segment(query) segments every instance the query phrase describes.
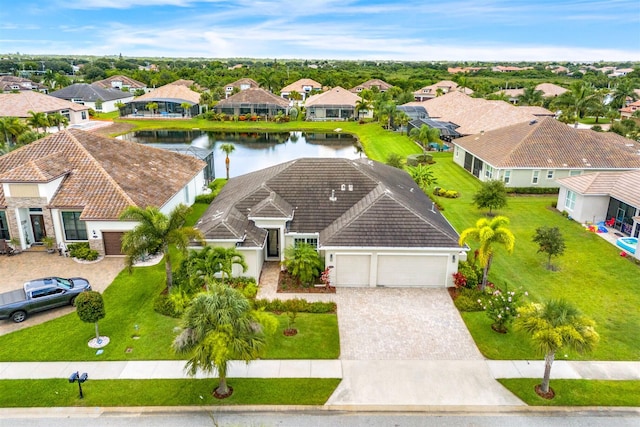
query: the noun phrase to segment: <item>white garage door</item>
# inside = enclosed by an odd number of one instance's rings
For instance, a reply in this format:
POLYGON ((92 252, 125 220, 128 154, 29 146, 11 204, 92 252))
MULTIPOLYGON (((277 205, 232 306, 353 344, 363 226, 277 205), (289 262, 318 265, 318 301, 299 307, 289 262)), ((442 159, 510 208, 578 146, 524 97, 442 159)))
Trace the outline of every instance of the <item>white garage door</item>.
POLYGON ((336 254, 336 262, 335 266, 336 274, 336 286, 369 286, 370 269, 371 255, 352 255, 336 254))
POLYGON ((409 287, 413 286, 430 287, 444 287, 446 282, 446 270, 448 257, 444 256, 410 255, 402 254, 404 255, 378 255, 377 285, 382 286, 396 286, 409 287))

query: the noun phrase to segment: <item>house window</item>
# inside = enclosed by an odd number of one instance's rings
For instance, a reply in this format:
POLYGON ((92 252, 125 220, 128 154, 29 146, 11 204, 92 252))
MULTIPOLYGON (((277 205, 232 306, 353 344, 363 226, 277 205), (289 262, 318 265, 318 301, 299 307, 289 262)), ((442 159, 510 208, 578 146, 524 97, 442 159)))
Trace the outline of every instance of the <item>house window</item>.
POLYGON ((533 171, 532 179, 531 183, 534 184, 538 184, 539 180, 539 177, 540 171, 539 171, 535 170, 537 171, 533 171))
POLYGON ((570 170, 569 176, 577 176, 581 175, 581 171, 579 170, 572 170, 571 172, 570 170))
POLYGON ((79 219, 82 212, 62 212, 62 218, 63 226, 65 234, 65 240, 87 240, 86 223, 79 219))
POLYGON ((569 210, 573 210, 575 207, 576 197, 576 193, 570 190, 567 190, 567 192, 565 202, 565 208, 569 210))
POLYGON ((554 178, 554 170, 548 170, 547 173, 547 179, 551 179, 550 180, 554 178))
POLYGON ((485 177, 489 179, 492 179, 493 177, 494 168, 490 166, 485 164, 485 177))
POLYGON ((0 211, 0 238, 7 240, 11 239, 10 238, 8 228, 8 224, 6 219, 6 215, 5 211, 0 211))
POLYGON ((510 170, 506 170, 504 173, 504 175, 503 180, 505 184, 509 184, 510 182, 510 178, 511 172, 510 170))
POLYGON ((318 245, 318 240, 317 238, 313 238, 307 237, 309 238, 295 238, 294 241, 294 246, 297 246, 305 243, 310 245, 317 249, 318 245))
POLYGON ((86 111, 82 111, 81 114, 81 116, 82 120, 86 120, 87 116, 87 115, 86 111))
POLYGON ((459 155, 459 149, 457 145, 455 146, 454 147, 454 155, 457 159, 459 155))

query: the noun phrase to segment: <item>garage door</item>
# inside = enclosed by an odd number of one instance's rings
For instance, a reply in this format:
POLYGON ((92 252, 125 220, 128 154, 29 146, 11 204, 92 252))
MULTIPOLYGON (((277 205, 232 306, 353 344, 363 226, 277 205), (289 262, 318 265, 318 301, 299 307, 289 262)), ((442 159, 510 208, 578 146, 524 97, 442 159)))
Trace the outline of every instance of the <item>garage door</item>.
POLYGON ((378 255, 377 285, 382 286, 396 286, 409 287, 413 286, 432 287, 444 287, 446 282, 446 270, 448 257, 444 256, 410 255, 402 254, 404 255, 378 255))
POLYGON ((336 254, 336 262, 335 266, 336 274, 336 282, 335 286, 369 286, 370 267, 371 257, 370 255, 352 255, 336 254))
POLYGON ((123 255, 121 248, 121 240, 124 232, 102 232, 105 251, 105 255, 123 255))

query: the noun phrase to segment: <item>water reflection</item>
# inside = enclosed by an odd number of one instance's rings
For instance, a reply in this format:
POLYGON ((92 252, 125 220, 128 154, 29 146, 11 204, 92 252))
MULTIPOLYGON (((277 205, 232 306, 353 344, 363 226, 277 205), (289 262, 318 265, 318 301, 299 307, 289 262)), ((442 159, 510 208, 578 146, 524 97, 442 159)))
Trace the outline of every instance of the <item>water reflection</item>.
POLYGON ((191 146, 212 153, 215 177, 225 177, 225 155, 219 148, 221 144, 228 143, 234 144, 235 150, 230 156, 230 176, 233 177, 298 158, 307 157, 334 157, 354 159, 365 155, 356 148, 358 143, 356 138, 349 134, 337 133, 281 132, 213 132, 194 130, 185 131, 175 130, 149 130, 133 132, 122 136, 122 139, 184 152, 191 146))

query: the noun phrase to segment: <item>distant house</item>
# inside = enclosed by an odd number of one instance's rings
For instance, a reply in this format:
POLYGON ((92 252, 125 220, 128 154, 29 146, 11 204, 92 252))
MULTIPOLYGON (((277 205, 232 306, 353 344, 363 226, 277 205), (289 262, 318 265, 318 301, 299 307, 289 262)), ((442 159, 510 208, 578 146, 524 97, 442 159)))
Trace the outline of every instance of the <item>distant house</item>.
POLYGON ((126 103, 132 101, 134 97, 132 93, 124 92, 118 89, 106 89, 96 85, 84 83, 77 83, 53 92, 50 95, 57 98, 62 99, 86 106, 98 112, 112 112, 118 110, 117 103, 126 103))
POLYGON ((286 248, 303 242, 314 246, 330 270, 330 283, 337 287, 365 287, 388 286, 415 287, 452 287, 452 274, 456 272, 460 258, 467 254, 459 244, 457 233, 405 171, 365 159, 354 160, 335 158, 302 158, 234 178, 229 181, 196 224, 205 237, 207 245, 234 247, 243 254, 248 265, 248 272, 234 269, 234 275, 246 275, 258 279, 265 261, 283 262, 286 248))
POLYGON ((429 113, 430 118, 451 123, 458 125, 457 131, 462 135, 471 135, 500 128, 518 123, 527 123, 533 120, 538 120, 542 112, 546 115, 554 115, 547 109, 536 109, 534 115, 534 110, 521 108, 504 101, 491 101, 480 98, 472 98, 458 91, 454 91, 426 101, 423 104, 429 113))
POLYGON ((558 187, 558 179, 570 176, 576 176, 587 172, 610 171, 620 171, 640 169, 640 158, 638 148, 633 141, 608 131, 604 133, 570 127, 552 118, 544 118, 539 121, 518 124, 461 138, 454 140, 454 162, 464 168, 482 181, 493 180, 502 180, 507 187, 558 187))
POLYGON ((359 93, 363 90, 367 89, 372 90, 377 90, 380 92, 385 92, 393 86, 386 82, 382 80, 378 79, 371 79, 367 81, 350 89, 351 92, 355 93, 359 93))
POLYGON ((134 93, 139 90, 145 91, 145 93, 151 90, 146 84, 138 81, 126 76, 120 75, 116 75, 105 79, 91 83, 106 89, 106 88, 117 89, 122 91, 134 93))
POLYGON ((322 91, 322 85, 314 80, 305 78, 306 79, 301 79, 293 83, 282 88, 280 92, 280 96, 285 99, 289 99, 289 95, 294 91, 301 95, 301 100, 303 101, 314 92, 322 91))
POLYGON ((227 98, 233 94, 236 90, 243 91, 252 88, 259 88, 259 84, 255 80, 248 78, 242 78, 226 85, 224 91, 227 98))
POLYGON ((491 68, 491 71, 496 72, 507 73, 519 71, 530 70, 534 68, 532 67, 527 67, 507 66, 503 66, 499 65, 491 68))
MULTIPOLYGON (((306 111, 306 120, 311 121, 328 121, 351 120, 356 118, 355 108, 357 104, 362 98, 352 92, 338 86, 319 94, 313 95, 307 99, 305 103, 306 111)), ((360 118, 370 118, 373 114, 373 107, 369 111, 361 111, 360 118)))
POLYGON ((37 91, 46 94, 48 93, 48 87, 39 83, 36 83, 26 78, 13 76, 9 75, 0 76, 0 93, 5 93, 19 91, 37 91))
POLYGON ((128 206, 157 206, 166 215, 179 203, 191 205, 204 186, 203 170, 206 164, 196 158, 146 146, 142 144, 103 137, 96 134, 71 128, 48 136, 0 157, 0 224, 7 228, 1 233, 18 239, 23 249, 42 241, 45 236, 54 237, 57 243, 89 242, 91 248, 105 255, 121 255, 121 235, 135 226, 135 222, 119 220, 119 216, 128 206))
MULTIPOLYGON (((589 222, 594 224, 603 221, 613 219, 612 225, 614 229, 618 230, 628 236, 640 237, 640 180, 640 170, 622 172, 603 172, 589 173, 577 176, 558 179, 559 191, 557 205, 558 210, 568 212, 574 220, 584 223, 589 222)), ((636 257, 640 258, 640 251, 636 250, 636 257)))
POLYGON ((454 91, 458 91, 463 93, 469 95, 473 94, 473 90, 465 87, 464 88, 460 87, 457 83, 452 81, 445 80, 422 88, 418 90, 413 93, 415 101, 422 102, 448 93, 454 91))
POLYGON ((128 103, 120 111, 120 115, 130 115, 142 117, 153 115, 157 117, 175 118, 195 116, 201 113, 199 102, 200 102, 200 93, 193 91, 182 81, 178 81, 155 89, 141 96, 137 97, 132 101, 128 103), (149 103, 155 103, 159 106, 156 111, 149 111, 147 107, 149 103), (188 105, 186 108, 182 105, 188 105))
MULTIPOLYGON (((59 113, 68 119, 70 125, 81 125, 89 122, 88 106, 78 104, 38 92, 32 91, 22 91, 18 93, 6 93, 0 94, 0 117, 15 117, 25 121, 31 116, 30 111, 38 113, 52 114, 59 113)), ((46 131, 55 133, 58 129, 56 127, 51 127, 46 131)))
MULTIPOLYGON (((568 91, 568 90, 560 86, 550 83, 540 83, 535 88, 536 91, 542 91, 542 98, 551 98, 556 97, 568 91)), ((524 94, 524 88, 519 88, 515 89, 504 89, 493 93, 500 95, 505 95, 509 98, 509 102, 516 104, 519 102, 519 98, 524 94)))
POLYGON ((395 108, 399 111, 405 114, 412 120, 421 119, 425 119, 429 118, 428 112, 424 106, 420 103, 406 103, 408 104, 399 105, 395 108))
POLYGON ((288 114, 289 106, 289 102, 286 100, 260 88, 249 88, 234 94, 219 102, 213 107, 214 111, 232 116, 239 116, 252 115, 270 118, 275 116, 279 113, 288 114))
POLYGON ((640 101, 637 101, 630 103, 623 108, 619 109, 620 113, 622 119, 629 119, 633 117, 633 115, 636 111, 640 111, 640 101))

